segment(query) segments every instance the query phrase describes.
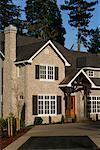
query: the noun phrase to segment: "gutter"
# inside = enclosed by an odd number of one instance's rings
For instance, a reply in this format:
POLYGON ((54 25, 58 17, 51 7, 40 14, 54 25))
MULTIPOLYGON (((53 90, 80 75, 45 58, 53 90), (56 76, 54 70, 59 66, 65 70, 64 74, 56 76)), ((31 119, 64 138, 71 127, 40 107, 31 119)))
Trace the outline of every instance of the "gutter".
POLYGON ((32 61, 28 60, 25 60, 21 61, 15 62, 15 65, 23 63, 32 63, 32 61))
POLYGON ((100 66, 99 68, 89 67, 85 67, 81 69, 85 70, 83 69, 94 70, 100 70, 100 66))
POLYGON ((0 50, 0 54, 1 54, 4 59, 5 57, 5 56, 0 50))

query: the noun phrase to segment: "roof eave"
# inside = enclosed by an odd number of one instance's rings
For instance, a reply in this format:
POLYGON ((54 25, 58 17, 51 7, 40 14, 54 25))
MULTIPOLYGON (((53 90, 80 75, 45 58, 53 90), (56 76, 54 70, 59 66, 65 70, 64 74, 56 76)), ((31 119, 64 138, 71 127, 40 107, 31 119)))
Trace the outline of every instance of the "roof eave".
POLYGON ((51 45, 55 50, 64 62, 65 64, 65 66, 71 66, 71 65, 64 57, 55 46, 50 39, 49 41, 47 41, 35 54, 28 60, 32 62, 32 60, 44 49, 48 44, 52 44, 51 45))
POLYGON ((96 86, 87 75, 82 68, 74 77, 75 78, 72 78, 68 84, 63 84, 58 86, 61 87, 72 87, 72 82, 76 79, 78 75, 82 72, 91 84, 91 88, 100 88, 100 86, 96 86))
POLYGON ((24 61, 19 61, 15 62, 15 65, 28 63, 31 64, 33 62, 29 60, 22 60, 24 61))

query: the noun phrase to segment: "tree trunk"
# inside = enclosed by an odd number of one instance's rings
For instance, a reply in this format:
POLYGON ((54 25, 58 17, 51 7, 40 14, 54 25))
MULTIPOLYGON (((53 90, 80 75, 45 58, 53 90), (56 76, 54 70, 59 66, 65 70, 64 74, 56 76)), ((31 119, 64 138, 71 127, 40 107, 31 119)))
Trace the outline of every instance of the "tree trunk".
POLYGON ((10 118, 8 118, 8 136, 10 137, 11 136, 10 131, 10 118))
POLYGON ((81 39, 80 26, 80 22, 78 25, 78 52, 80 52, 81 39))
POLYGON ((13 136, 13 118, 11 116, 11 136, 13 136))

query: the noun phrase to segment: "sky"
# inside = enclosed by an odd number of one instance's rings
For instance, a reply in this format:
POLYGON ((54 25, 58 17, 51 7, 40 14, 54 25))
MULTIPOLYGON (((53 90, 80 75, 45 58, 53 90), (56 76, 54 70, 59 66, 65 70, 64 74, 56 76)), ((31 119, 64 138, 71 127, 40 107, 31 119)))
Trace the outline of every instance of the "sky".
MULTIPOLYGON (((76 50, 77 50, 77 38, 76 33, 77 35, 77 30, 73 27, 71 27, 68 23, 68 18, 69 20, 67 13, 67 11, 61 11, 61 13, 63 21, 63 27, 64 27, 66 31, 65 40, 65 47, 70 49, 72 47, 73 43, 74 45, 73 49, 76 50)), ((93 13, 93 17, 92 17, 90 22, 89 27, 95 29, 96 27, 100 27, 100 0, 99 0, 99 4, 95 6, 95 11, 93 13)), ((22 6, 20 7, 23 8, 25 7, 25 0, 13 0, 15 4, 22 6)), ((57 0, 57 3, 60 9, 60 5, 64 4, 64 1, 66 0, 57 0)), ((81 46, 81 50, 84 51, 86 51, 86 47, 85 49, 84 46, 81 46)), ((25 16, 23 13, 21 17, 23 20, 25 17, 25 16)), ((94 1, 92 0, 86 0, 90 2, 90 1, 94 1)))
MULTIPOLYGON (((77 36, 76 38, 77 31, 76 33, 77 30, 73 27, 72 27, 68 24, 68 20, 69 18, 67 14, 67 11, 61 11, 63 22, 63 26, 65 27, 67 34, 66 32, 65 39, 66 39, 65 42, 65 47, 70 48, 71 48, 72 45, 74 44, 73 50, 74 48, 76 51, 77 47, 77 36)), ((95 6, 95 11, 93 13, 93 18, 91 18, 90 25, 89 23, 90 28, 94 28, 95 30, 96 27, 100 27, 100 2, 99 0, 99 4, 95 6)), ((60 5, 65 2, 64 1, 64 0, 57 0, 59 6, 60 5)), ((86 51, 86 47, 85 49, 82 45, 81 49, 82 51, 86 51)), ((90 2, 92 0, 86 0, 90 2)))

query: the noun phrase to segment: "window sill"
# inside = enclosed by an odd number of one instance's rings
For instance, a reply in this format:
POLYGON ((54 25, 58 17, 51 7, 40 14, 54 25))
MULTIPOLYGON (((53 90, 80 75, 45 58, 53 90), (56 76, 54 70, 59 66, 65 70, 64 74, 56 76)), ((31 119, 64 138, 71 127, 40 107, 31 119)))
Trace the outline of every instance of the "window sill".
POLYGON ((54 80, 44 79, 40 79, 40 81, 49 82, 54 82, 56 80, 52 79, 54 80))
POLYGON ((46 117, 53 116, 57 116, 57 114, 39 114, 36 116, 42 117, 46 117))

